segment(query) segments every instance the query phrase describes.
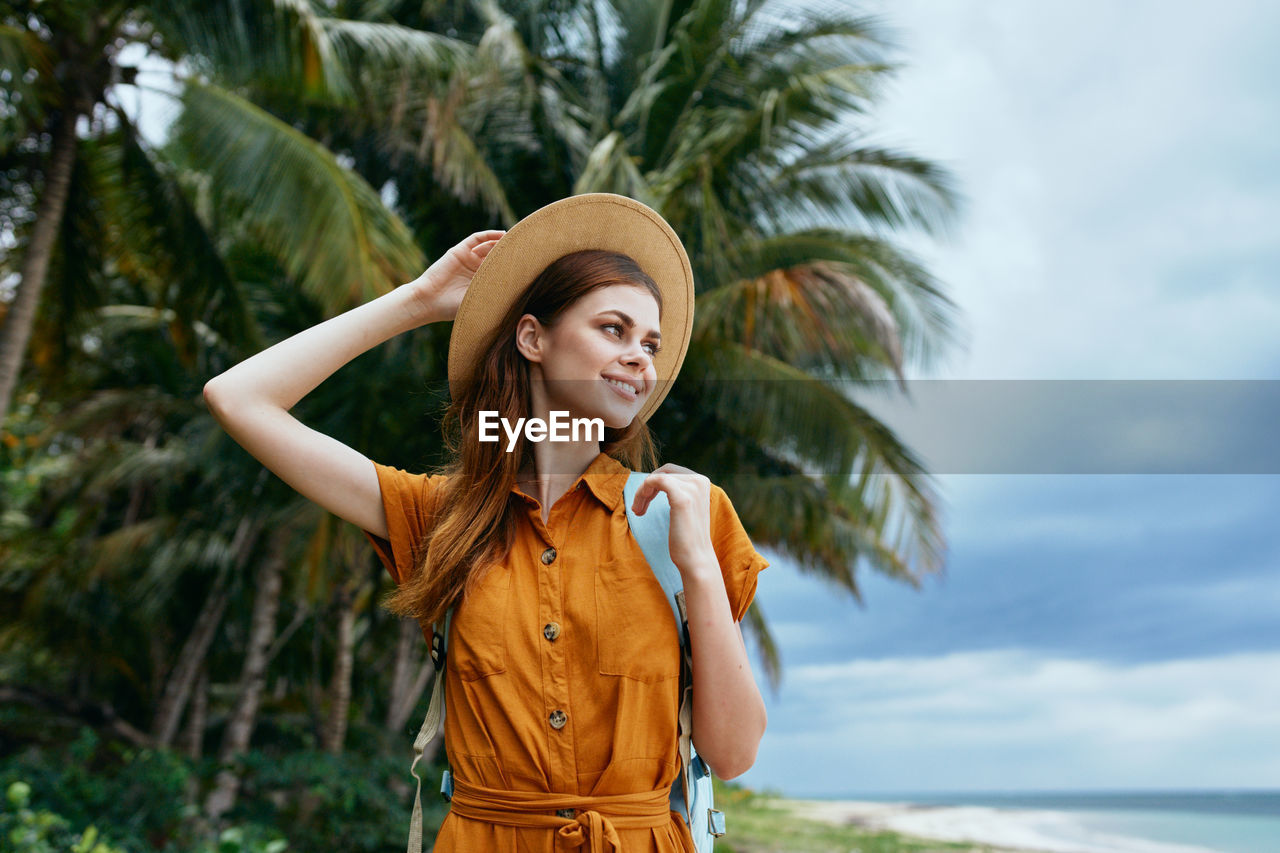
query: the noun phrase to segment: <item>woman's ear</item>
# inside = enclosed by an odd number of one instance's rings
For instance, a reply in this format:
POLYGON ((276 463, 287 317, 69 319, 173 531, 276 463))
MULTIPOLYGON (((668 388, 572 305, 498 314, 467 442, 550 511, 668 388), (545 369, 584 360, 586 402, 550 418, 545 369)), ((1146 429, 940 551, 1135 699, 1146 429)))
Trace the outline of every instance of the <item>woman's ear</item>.
POLYGON ((539 320, 531 314, 525 313, 517 322, 515 330, 515 344, 518 351, 528 360, 532 362, 541 362, 545 331, 539 320))

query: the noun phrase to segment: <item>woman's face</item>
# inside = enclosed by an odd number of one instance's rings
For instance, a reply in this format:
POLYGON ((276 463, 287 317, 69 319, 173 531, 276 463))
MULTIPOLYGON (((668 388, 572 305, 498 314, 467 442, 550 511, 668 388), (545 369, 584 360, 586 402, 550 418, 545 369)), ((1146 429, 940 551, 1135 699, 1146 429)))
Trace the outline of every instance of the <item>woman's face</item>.
POLYGON ((565 310, 552 328, 544 327, 529 313, 521 318, 516 329, 517 346, 529 361, 534 406, 544 403, 547 411, 569 411, 569 417, 601 418, 607 427, 624 428, 632 421, 650 394, 654 393, 657 376, 652 357, 660 344, 658 305, 653 295, 641 286, 613 285, 590 291, 565 310))

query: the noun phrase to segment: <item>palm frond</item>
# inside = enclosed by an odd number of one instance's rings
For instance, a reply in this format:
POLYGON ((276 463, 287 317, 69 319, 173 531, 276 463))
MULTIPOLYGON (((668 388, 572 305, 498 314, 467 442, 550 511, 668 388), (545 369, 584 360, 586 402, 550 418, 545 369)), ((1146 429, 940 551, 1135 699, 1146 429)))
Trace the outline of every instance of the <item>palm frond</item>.
POLYGON ((699 327, 746 341, 782 359, 817 371, 855 378, 875 378, 883 368, 902 381, 906 362, 926 363, 961 338, 957 307, 926 268, 881 237, 831 228, 814 228, 743 242, 736 256, 734 276, 699 293, 695 321, 699 327))
POLYGON ((423 160, 427 151, 434 178, 461 203, 480 202, 485 209, 499 216, 505 226, 513 225, 518 218, 511 205, 501 179, 490 165, 476 141, 479 126, 487 117, 489 100, 476 100, 469 110, 464 102, 468 94, 483 85, 483 81, 471 81, 469 86, 455 86, 444 100, 429 98, 421 122, 421 137, 416 149, 417 160, 423 160))
POLYGON ((0 24, 0 155, 8 153, 16 142, 44 124, 46 106, 44 89, 53 84, 53 59, 49 49, 34 32, 7 24, 0 24))
POLYGON ((393 77, 409 76, 418 86, 440 86, 461 72, 473 73, 475 69, 475 48, 466 42, 439 33, 416 29, 395 24, 330 17, 317 17, 318 28, 332 44, 334 54, 351 76, 362 75, 365 83, 358 88, 361 94, 381 94, 380 87, 393 77))
POLYGON ((747 609, 742 620, 745 626, 744 635, 749 634, 753 637, 759 658, 767 679, 776 697, 782 681, 782 663, 780 650, 760 606, 760 598, 756 597, 747 609))
POLYGON ((244 3, 233 0, 213 0, 199 3, 159 2, 149 4, 147 19, 163 36, 170 54, 182 57, 187 65, 197 73, 236 86, 255 82, 272 85, 305 97, 323 98, 328 95, 339 99, 349 97, 350 84, 321 25, 319 12, 306 0, 272 0, 244 3))
MULTIPOLYGON (((918 227, 930 234, 940 234, 954 218, 963 199, 950 172, 923 159, 889 149, 863 146, 859 133, 850 133, 801 150, 784 163, 771 162, 758 170, 762 179, 752 182, 749 192, 742 194, 753 200, 753 206, 775 230, 797 227, 800 210, 808 224, 824 220, 831 224, 864 229, 918 227)), ((750 160, 772 159, 772 150, 760 149, 749 154, 750 160)), ((743 162, 743 170, 754 168, 754 163, 743 162)))
POLYGON ((121 130, 103 139, 102 155, 95 160, 99 176, 99 200, 106 213, 109 246, 118 268, 145 283, 159 311, 170 312, 170 329, 184 365, 196 368, 192 329, 198 324, 243 348, 257 350, 266 345, 241 288, 229 268, 208 225, 201 219, 174 175, 172 166, 158 161, 121 112, 121 130))
POLYGON ((211 175, 213 182, 242 203, 241 213, 264 247, 274 254, 286 272, 328 312, 336 313, 369 300, 419 275, 425 262, 406 225, 382 203, 378 193, 323 146, 248 101, 222 88, 189 81, 182 94, 183 108, 176 131, 196 167, 211 175))
MULTIPOLYGON (((178 321, 178 314, 172 309, 141 305, 116 304, 103 306, 96 311, 104 321, 104 328, 113 326, 122 331, 132 331, 144 329, 153 329, 169 326, 178 321)), ((192 329, 204 346, 229 351, 231 347, 227 339, 223 337, 213 328, 196 319, 192 324, 192 329)))
POLYGON ((737 480, 751 478, 752 487, 736 489, 735 505, 744 524, 751 524, 753 540, 783 552, 802 574, 812 575, 848 592, 859 605, 866 606, 856 577, 860 561, 870 570, 918 588, 925 576, 945 571, 945 541, 932 503, 917 501, 916 493, 930 494, 917 483, 905 483, 884 475, 872 479, 873 488, 864 493, 842 488, 830 477, 817 478, 801 474, 758 477, 745 473, 723 478, 727 490, 737 480), (803 548, 788 544, 803 542, 803 548))
POLYGON ((573 188, 574 194, 590 192, 612 192, 632 197, 651 205, 657 203, 649 191, 649 187, 626 148, 625 140, 621 132, 613 131, 598 142, 591 152, 573 188))
POLYGON ((781 61, 779 54, 789 53, 808 54, 818 45, 847 62, 862 62, 880 55, 885 45, 883 18, 878 15, 857 15, 844 5, 833 3, 799 5, 787 2, 771 2, 763 5, 749 17, 739 39, 733 43, 732 50, 741 63, 769 64, 781 61))
POLYGON ((821 472, 849 473, 861 455, 869 451, 877 456, 905 460, 907 452, 883 424, 850 398, 846 387, 830 383, 778 359, 728 339, 717 338, 698 342, 689 350, 699 358, 681 374, 681 382, 697 387, 703 409, 713 412, 720 421, 733 424, 736 434, 754 436, 759 444, 772 447, 812 473, 821 472))
POLYGON ((149 18, 196 72, 231 89, 247 86, 259 91, 285 94, 314 103, 377 110, 385 107, 393 79, 410 79, 416 91, 434 91, 474 58, 474 48, 465 42, 440 34, 383 21, 355 20, 328 15, 320 5, 304 0, 266 0, 249 4, 233 0, 215 0, 199 3, 157 3, 149 12, 149 18))

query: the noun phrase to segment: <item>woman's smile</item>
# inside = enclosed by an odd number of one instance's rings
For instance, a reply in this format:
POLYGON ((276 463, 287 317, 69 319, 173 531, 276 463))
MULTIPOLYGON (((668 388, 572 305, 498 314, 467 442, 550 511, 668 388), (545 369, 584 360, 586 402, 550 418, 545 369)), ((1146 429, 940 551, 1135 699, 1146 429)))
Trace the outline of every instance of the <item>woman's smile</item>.
POLYGON ((643 380, 629 380, 623 381, 606 375, 604 379, 619 395, 629 400, 633 401, 638 399, 640 395, 640 391, 638 389, 643 387, 643 380))

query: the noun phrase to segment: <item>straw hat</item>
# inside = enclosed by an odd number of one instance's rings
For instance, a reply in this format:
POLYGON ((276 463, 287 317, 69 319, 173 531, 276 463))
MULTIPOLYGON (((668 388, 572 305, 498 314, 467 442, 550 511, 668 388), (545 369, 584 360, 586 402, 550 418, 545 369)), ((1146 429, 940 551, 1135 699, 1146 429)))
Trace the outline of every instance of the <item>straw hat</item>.
POLYGON ((552 262, 567 254, 588 249, 603 249, 627 254, 656 282, 662 295, 662 346, 654 360, 658 383, 637 414, 646 421, 666 395, 684 360, 691 334, 694 304, 694 284, 690 263, 680 240, 668 223, 653 209, 631 198, 613 193, 588 193, 567 197, 538 209, 515 224, 494 244, 471 280, 453 322, 448 355, 448 375, 451 393, 457 395, 461 384, 481 359, 481 350, 499 322, 532 281, 552 262))

